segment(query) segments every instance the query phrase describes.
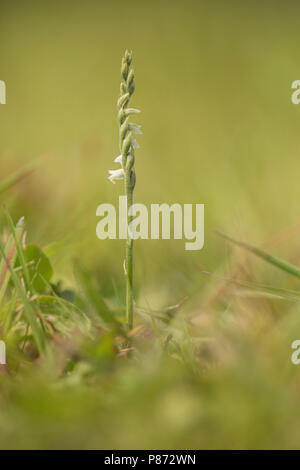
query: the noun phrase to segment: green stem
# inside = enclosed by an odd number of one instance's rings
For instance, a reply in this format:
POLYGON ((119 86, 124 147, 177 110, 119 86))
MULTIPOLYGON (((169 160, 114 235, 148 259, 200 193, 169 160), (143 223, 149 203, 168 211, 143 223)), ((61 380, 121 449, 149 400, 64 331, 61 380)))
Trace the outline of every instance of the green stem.
POLYGON ((133 190, 130 181, 130 177, 131 171, 126 171, 125 178, 125 192, 127 199, 127 228, 126 251, 126 263, 125 261, 127 283, 126 284, 126 320, 127 328, 130 332, 133 326, 133 240, 128 232, 128 228, 132 220, 132 216, 129 215, 129 209, 133 203, 133 190))

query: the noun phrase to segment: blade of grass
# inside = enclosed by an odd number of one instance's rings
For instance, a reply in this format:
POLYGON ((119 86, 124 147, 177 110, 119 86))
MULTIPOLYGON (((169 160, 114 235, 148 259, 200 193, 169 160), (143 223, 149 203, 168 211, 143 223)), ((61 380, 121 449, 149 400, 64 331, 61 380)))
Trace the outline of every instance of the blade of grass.
POLYGON ((115 328, 120 334, 125 335, 125 331, 121 323, 116 319, 114 315, 107 306, 105 302, 99 292, 96 286, 94 285, 90 275, 85 270, 78 262, 74 266, 74 274, 79 286, 82 293, 89 306, 91 307, 93 314, 97 316, 102 319, 105 325, 115 328))
MULTIPOLYGON (((29 293, 33 293, 33 289, 32 284, 30 280, 30 276, 28 267, 25 258, 21 242, 21 239, 18 238, 15 227, 14 223, 7 209, 5 208, 4 207, 4 212, 6 216, 8 223, 9 227, 14 238, 16 244, 17 252, 20 264, 22 268, 23 273, 26 287, 31 292, 29 293)), ((24 222, 24 219, 20 219, 19 223, 20 221, 24 222)))
POLYGON ((276 294, 276 295, 280 295, 285 298, 297 301, 300 301, 300 292, 295 290, 287 289, 264 284, 260 283, 246 281, 233 278, 229 278, 222 276, 217 275, 214 273, 206 271, 201 271, 205 274, 211 276, 215 278, 241 287, 245 287, 250 288, 256 290, 261 289, 261 290, 276 294))
POLYGON ((46 337, 41 327, 38 322, 34 311, 29 301, 18 276, 15 272, 13 268, 6 258, 4 248, 2 243, 0 240, 0 253, 7 265, 10 271, 11 277, 17 292, 19 296, 23 303, 24 309, 24 313, 26 321, 30 324, 32 331, 33 336, 35 340, 37 347, 40 353, 42 353, 45 351, 46 337))
POLYGON ((3 308, 2 307, 2 311, 5 310, 5 314, 3 316, 3 324, 2 322, 3 334, 4 338, 5 338, 11 328, 11 327, 13 323, 13 314, 14 314, 17 302, 17 295, 15 289, 12 294, 12 296, 7 305, 3 308))
POLYGON ((0 194, 6 191, 25 177, 34 171, 37 167, 37 162, 35 161, 29 163, 20 169, 17 170, 1 180, 0 183, 0 194))
MULTIPOLYGON (((20 219, 16 226, 15 231, 15 236, 12 234, 10 234, 7 242, 4 249, 5 255, 9 263, 13 266, 15 262, 17 254, 17 250, 15 241, 15 237, 19 242, 23 236, 24 230, 24 223, 23 219, 20 219)), ((7 287, 10 277, 10 272, 7 263, 5 263, 4 259, 0 259, 0 304, 2 303, 7 287)))
POLYGON ((260 249, 249 244, 241 241, 236 240, 229 236, 219 231, 216 231, 217 234, 223 238, 249 251, 259 257, 263 259, 267 262, 284 271, 300 279, 300 269, 293 265, 260 249))

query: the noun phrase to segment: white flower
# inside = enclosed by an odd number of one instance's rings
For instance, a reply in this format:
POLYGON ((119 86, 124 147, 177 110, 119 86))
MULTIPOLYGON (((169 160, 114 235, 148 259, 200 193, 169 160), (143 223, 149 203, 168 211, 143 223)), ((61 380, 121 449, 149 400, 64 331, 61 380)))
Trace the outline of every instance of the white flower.
POLYGON ((141 111, 139 109, 133 108, 126 108, 124 111, 125 115, 127 116, 135 114, 139 114, 141 111))
MULTIPOLYGON (((109 170, 109 176, 108 178, 114 185, 116 180, 120 180, 124 178, 124 172, 123 168, 119 168, 121 169, 113 170, 109 170)), ((142 134, 141 127, 142 126, 138 125, 130 123, 129 126, 131 131, 136 133, 137 134, 142 134)), ((123 158, 122 154, 121 154, 114 159, 114 163, 118 163, 122 166, 123 162, 123 158)), ((131 136, 131 144, 133 148, 139 148, 139 145, 135 138, 131 136)), ((138 110, 130 109, 130 113, 136 112, 140 112, 138 110)))
POLYGON ((119 155, 119 156, 114 159, 114 162, 119 163, 122 165, 122 154, 119 155))
POLYGON ((134 148, 138 149, 140 147, 138 143, 135 138, 132 137, 131 139, 131 143, 133 147, 134 148))
POLYGON ((108 178, 114 185, 116 180, 120 180, 124 178, 124 171, 121 167, 121 169, 115 170, 109 170, 109 174, 110 174, 108 178))
POLYGON ((140 134, 141 136, 142 132, 141 129, 141 125, 133 124, 134 123, 129 123, 130 130, 136 134, 140 134))

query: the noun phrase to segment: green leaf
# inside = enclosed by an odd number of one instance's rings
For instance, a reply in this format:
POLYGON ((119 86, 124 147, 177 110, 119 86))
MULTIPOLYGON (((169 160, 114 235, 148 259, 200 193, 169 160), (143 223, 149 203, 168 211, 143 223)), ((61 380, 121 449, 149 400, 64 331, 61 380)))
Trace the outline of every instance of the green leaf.
POLYGON ((44 292, 47 286, 47 284, 51 279, 53 274, 53 270, 50 261, 40 248, 34 245, 27 245, 23 252, 29 275, 30 283, 32 284, 34 291, 39 292, 44 292))

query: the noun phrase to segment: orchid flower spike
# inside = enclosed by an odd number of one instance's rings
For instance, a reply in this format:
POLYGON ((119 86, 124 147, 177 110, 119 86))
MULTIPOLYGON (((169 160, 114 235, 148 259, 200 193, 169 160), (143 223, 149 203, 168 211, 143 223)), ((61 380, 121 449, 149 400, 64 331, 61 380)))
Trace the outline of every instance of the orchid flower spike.
POLYGON ((131 68, 132 56, 130 52, 126 51, 122 61, 121 74, 122 82, 121 80, 120 95, 118 102, 118 110, 119 130, 120 140, 119 138, 120 150, 120 155, 115 158, 114 162, 121 165, 121 170, 109 170, 109 180, 114 184, 116 180, 125 179, 125 184, 129 183, 131 192, 133 191, 135 183, 134 158, 135 160, 134 149, 139 149, 139 144, 132 134, 142 134, 141 127, 140 125, 130 122, 130 117, 140 113, 140 109, 132 108, 128 106, 135 89, 133 68, 131 68))
MULTIPOLYGON (((120 95, 117 103, 118 113, 120 155, 115 158, 114 162, 120 164, 120 168, 116 170, 109 170, 109 175, 108 179, 114 184, 118 180, 124 179, 124 190, 128 207, 133 206, 133 194, 136 182, 136 176, 134 164, 135 162, 135 149, 139 148, 139 144, 133 136, 133 134, 142 134, 140 125, 130 122, 131 118, 139 114, 140 110, 129 106, 129 104, 135 89, 134 72, 131 66, 132 60, 132 55, 129 51, 125 51, 121 67, 121 76, 120 95)), ((132 216, 128 212, 127 219, 126 256, 124 269, 127 280, 126 293, 126 318, 127 330, 130 331, 133 326, 133 311, 134 307, 133 292, 133 237, 131 228, 132 216)))

